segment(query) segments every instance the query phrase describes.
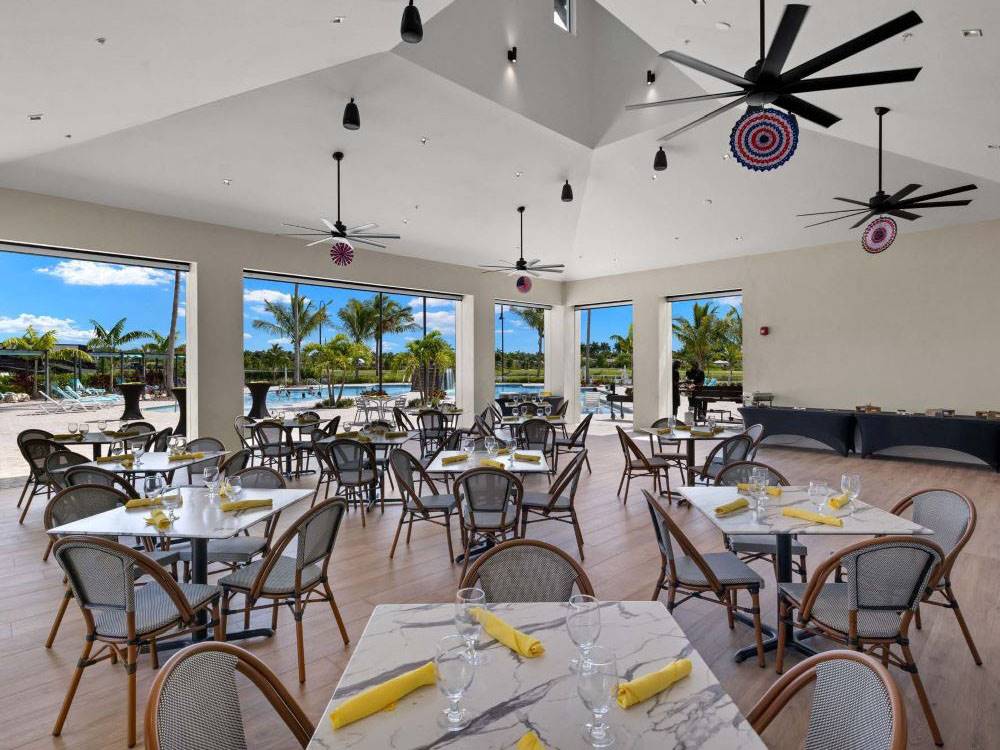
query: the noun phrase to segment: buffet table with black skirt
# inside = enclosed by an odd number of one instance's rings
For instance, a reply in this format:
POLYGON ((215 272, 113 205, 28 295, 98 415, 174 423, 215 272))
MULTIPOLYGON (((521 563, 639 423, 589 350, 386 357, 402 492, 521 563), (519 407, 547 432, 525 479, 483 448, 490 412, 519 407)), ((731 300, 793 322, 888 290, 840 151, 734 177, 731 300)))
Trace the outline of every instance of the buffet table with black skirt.
POLYGON ((763 425, 765 438, 781 435, 801 436, 815 440, 846 456, 854 447, 855 416, 853 412, 845 410, 807 409, 797 409, 786 407, 744 406, 740 408, 746 425, 759 424, 763 425))

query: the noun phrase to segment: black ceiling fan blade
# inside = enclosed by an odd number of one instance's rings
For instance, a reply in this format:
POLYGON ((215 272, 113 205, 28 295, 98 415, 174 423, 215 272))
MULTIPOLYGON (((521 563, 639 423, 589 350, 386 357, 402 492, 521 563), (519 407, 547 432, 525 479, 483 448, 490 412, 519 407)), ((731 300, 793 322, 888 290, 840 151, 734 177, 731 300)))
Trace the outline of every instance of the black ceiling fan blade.
POLYGON ((836 200, 861 206, 863 206, 867 209, 870 204, 866 201, 860 201, 852 199, 841 197, 835 197, 834 200, 836 200))
POLYGON ((852 229, 859 227, 873 217, 880 213, 876 211, 872 211, 867 213, 868 214, 851 226, 852 229))
POLYGON ((829 127, 838 122, 841 118, 798 97, 787 94, 783 94, 775 99, 774 106, 785 109, 794 114, 816 123, 824 127, 829 127))
POLYGON ((839 213, 858 213, 861 209, 853 208, 851 209, 847 209, 826 211, 797 214, 798 217, 815 216, 839 213))
POLYGON ((894 209, 887 211, 890 215, 905 219, 911 221, 912 221, 922 217, 918 214, 909 212, 898 209, 894 209))
POLYGON ((683 126, 660 138, 659 141, 664 142, 705 122, 746 101, 746 95, 734 100, 683 126))
POLYGON ((350 239, 393 239, 397 240, 402 238, 398 235, 394 234, 352 234, 348 233, 346 236, 350 239))
POLYGON ((845 219, 851 218, 858 215, 862 214, 867 212, 863 210, 861 211, 853 212, 849 214, 843 216, 839 216, 831 219, 827 219, 822 221, 806 225, 804 228, 808 228, 845 219))
POLYGON ((914 68, 896 69, 863 73, 821 77, 795 81, 782 89, 791 93, 799 93, 886 84, 914 81, 922 68, 914 68))
POLYGON ((283 226, 299 228, 308 230, 315 233, 328 234, 330 233, 325 230, 306 226, 289 223, 283 223, 283 226))
POLYGON ((924 201, 968 191, 977 189, 976 184, 970 184, 962 186, 935 192, 909 198, 906 202, 911 203, 918 201, 924 201))
POLYGON ((779 74, 798 35, 802 24, 810 6, 795 4, 790 4, 786 6, 773 39, 762 66, 762 72, 774 75, 779 74))
POLYGON ((782 79, 789 82, 802 80, 808 76, 856 54, 864 50, 922 23, 922 18, 912 10, 801 64, 782 75, 782 79))
POLYGON ((924 202, 905 203, 903 207, 908 209, 913 208, 921 209, 924 208, 947 207, 964 206, 968 205, 973 201, 970 199, 964 199, 966 200, 946 201, 924 202))
POLYGON ((664 100, 626 105, 625 110, 635 110, 659 107, 668 105, 688 103, 709 100, 719 99, 745 95, 746 91, 740 90, 741 91, 726 92, 715 94, 708 94, 664 100))
POLYGON ((715 78, 726 81, 737 86, 750 86, 751 82, 742 76, 730 72, 677 51, 670 50, 659 55, 664 58, 693 69, 715 78))
POLYGON ((369 245, 382 249, 386 249, 386 245, 382 244, 372 241, 356 237, 348 238, 351 242, 359 242, 364 244, 369 245))
POLYGON ((908 195, 922 187, 918 184, 909 184, 890 196, 888 200, 890 204, 898 204, 908 195))
POLYGON ((325 236, 329 236, 329 232, 320 232, 315 232, 288 233, 278 233, 278 236, 318 236, 322 235, 325 236))

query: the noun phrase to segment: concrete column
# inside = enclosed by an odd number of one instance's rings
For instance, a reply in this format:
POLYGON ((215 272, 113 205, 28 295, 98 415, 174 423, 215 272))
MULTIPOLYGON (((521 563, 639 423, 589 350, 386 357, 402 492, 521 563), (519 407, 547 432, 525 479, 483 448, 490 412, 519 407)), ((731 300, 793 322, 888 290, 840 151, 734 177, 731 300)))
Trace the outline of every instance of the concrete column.
POLYGON ((664 315, 662 307, 665 303, 660 299, 648 297, 641 297, 633 300, 634 351, 633 362, 634 424, 641 426, 650 424, 661 414, 660 375, 662 354, 664 343, 661 334, 661 321, 664 315))

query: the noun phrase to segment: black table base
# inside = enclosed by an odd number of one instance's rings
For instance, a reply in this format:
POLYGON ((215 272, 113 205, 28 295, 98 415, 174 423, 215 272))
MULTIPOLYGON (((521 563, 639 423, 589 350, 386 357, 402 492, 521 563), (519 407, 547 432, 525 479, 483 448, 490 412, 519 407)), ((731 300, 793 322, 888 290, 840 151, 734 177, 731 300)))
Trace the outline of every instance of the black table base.
POLYGON ((174 430, 173 434, 176 435, 186 436, 187 413, 186 392, 186 387, 176 387, 172 389, 172 394, 175 398, 178 404, 179 410, 179 415, 177 427, 174 430))
POLYGON ((251 382, 246 385, 252 397, 252 404, 249 412, 247 416, 253 419, 265 419, 269 417, 269 413, 266 407, 266 396, 272 383, 267 383, 251 382))
POLYGON ((124 383, 118 386, 124 398, 124 409, 120 419, 121 421, 142 420, 143 416, 139 405, 140 397, 145 388, 145 384, 141 383, 124 383))

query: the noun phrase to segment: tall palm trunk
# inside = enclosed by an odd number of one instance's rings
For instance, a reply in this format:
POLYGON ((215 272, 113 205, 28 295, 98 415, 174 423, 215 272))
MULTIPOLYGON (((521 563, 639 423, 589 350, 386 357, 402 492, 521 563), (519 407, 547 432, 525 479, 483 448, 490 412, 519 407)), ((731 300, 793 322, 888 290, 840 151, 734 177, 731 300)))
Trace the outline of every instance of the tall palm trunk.
POLYGON ((541 374, 541 370, 543 353, 543 336, 539 335, 538 338, 538 357, 536 361, 536 376, 539 376, 541 374))
POLYGON ((164 367, 164 387, 168 392, 174 387, 174 365, 176 332, 179 308, 179 302, 180 270, 175 270, 174 278, 172 308, 170 325, 166 347, 164 367))
POLYGON ((296 281, 294 285, 294 291, 292 303, 293 323, 294 327, 293 332, 294 366, 294 383, 297 385, 301 383, 301 346, 300 325, 302 305, 299 295, 299 285, 296 281))

